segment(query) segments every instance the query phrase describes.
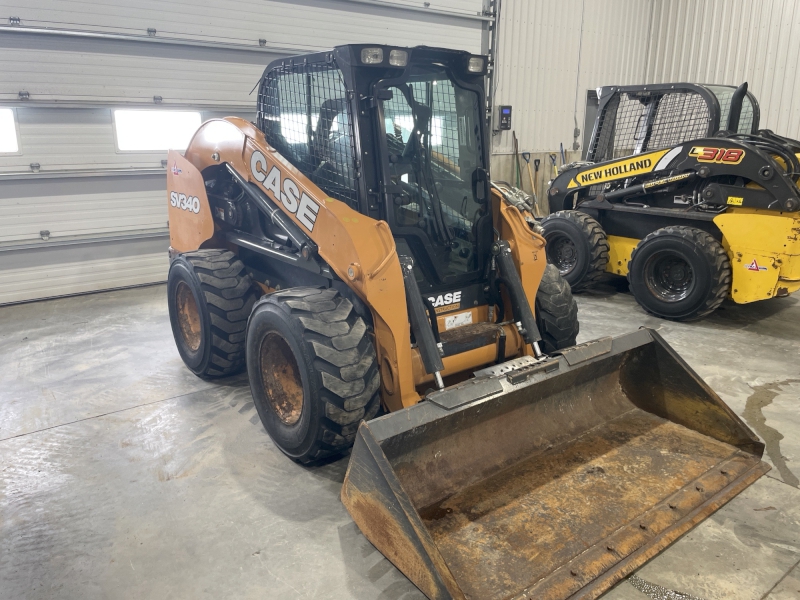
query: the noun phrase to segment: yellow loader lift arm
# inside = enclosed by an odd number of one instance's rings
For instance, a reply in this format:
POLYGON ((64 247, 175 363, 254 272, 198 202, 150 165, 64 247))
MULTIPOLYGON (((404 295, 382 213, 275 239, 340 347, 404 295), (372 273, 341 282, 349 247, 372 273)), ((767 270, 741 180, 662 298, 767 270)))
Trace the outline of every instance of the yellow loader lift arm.
POLYGON ((167 286, 170 317, 176 344, 187 367, 202 377, 226 376, 246 369, 259 417, 278 448, 292 459, 307 463, 352 450, 341 499, 366 537, 431 599, 595 598, 764 473, 763 445, 653 330, 576 345, 578 308, 565 281, 545 259, 545 242, 528 206, 491 185, 488 175, 488 140, 483 111, 486 58, 452 50, 355 45, 269 65, 260 84, 258 124, 233 117, 208 121, 197 131, 184 154, 169 152, 168 187, 171 267, 167 286))

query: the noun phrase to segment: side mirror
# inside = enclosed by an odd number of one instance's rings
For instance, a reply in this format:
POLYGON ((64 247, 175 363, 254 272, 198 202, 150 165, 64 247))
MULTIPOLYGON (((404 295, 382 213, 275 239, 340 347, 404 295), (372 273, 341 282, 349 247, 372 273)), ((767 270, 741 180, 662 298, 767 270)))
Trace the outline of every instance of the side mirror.
POLYGON ((478 167, 473 171, 472 178, 472 189, 475 200, 479 203, 485 203, 489 197, 489 179, 487 171, 483 167, 478 167))

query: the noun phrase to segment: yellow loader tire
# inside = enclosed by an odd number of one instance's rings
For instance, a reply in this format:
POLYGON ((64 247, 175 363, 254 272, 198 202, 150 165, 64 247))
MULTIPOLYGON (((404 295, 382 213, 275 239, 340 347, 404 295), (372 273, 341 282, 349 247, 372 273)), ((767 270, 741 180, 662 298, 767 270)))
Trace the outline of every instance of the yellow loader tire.
POLYGON ((591 288, 605 272, 609 257, 609 243, 600 223, 588 215, 579 211, 570 210, 553 213, 541 221, 547 245, 546 252, 548 262, 556 266, 573 291, 578 291, 591 288))
POLYGON ((703 318, 715 310, 730 295, 732 272, 730 261, 722 245, 707 232, 687 226, 670 226, 655 231, 641 240, 630 256, 628 279, 631 292, 642 307, 651 314, 662 318, 680 321, 689 321, 703 318))
POLYGON ((179 353, 187 367, 199 377, 212 378, 227 376, 241 372, 245 366, 244 346, 246 323, 257 297, 250 277, 242 263, 233 252, 222 249, 209 249, 184 253, 175 258, 170 265, 167 284, 168 306, 172 330, 179 353))
POLYGON ((369 328, 354 309, 352 303, 334 289, 304 288, 287 289, 264 296, 255 306, 248 323, 246 347, 248 374, 253 400, 263 425, 275 444, 289 457, 303 463, 308 463, 345 452, 352 446, 360 421, 372 419, 380 408, 380 381, 375 350, 369 328))

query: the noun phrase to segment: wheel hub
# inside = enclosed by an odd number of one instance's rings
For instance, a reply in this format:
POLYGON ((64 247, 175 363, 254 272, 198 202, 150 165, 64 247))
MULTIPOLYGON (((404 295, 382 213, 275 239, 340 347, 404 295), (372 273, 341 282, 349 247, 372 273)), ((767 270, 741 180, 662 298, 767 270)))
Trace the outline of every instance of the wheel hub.
POLYGON ((574 243, 569 238, 562 236, 549 238, 547 245, 548 251, 548 257, 551 263, 557 267, 562 275, 570 272, 576 266, 578 253, 574 243))
POLYGON ((176 297, 176 305, 179 325, 182 336, 186 344, 192 352, 196 352, 199 348, 201 343, 201 321, 199 311, 195 300, 194 295, 189 287, 185 282, 181 281, 177 286, 176 297))
POLYGON ((676 302, 686 299, 694 288, 695 282, 693 270, 683 257, 671 253, 666 255, 662 254, 652 256, 645 266, 645 276, 648 287, 654 295, 666 302, 676 302))
POLYGON ((270 332, 263 338, 260 349, 260 362, 261 374, 264 390, 270 405, 282 422, 288 425, 295 425, 300 419, 304 403, 302 383, 298 366, 295 358, 287 341, 279 334, 275 332, 270 332))

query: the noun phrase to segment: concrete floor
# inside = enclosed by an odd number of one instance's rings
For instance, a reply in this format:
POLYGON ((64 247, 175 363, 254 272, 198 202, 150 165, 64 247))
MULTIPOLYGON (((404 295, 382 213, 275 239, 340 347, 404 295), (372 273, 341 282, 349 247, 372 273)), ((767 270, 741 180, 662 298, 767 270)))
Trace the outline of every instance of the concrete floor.
MULTIPOLYGON (((275 448, 259 423, 244 377, 211 384, 192 376, 183 366, 172 341, 163 286, 143 288, 0 308, 0 515, 0 598, 116 598, 423 599, 417 589, 362 537, 338 499, 346 458, 314 469, 294 465, 275 448)), ((727 305, 703 322, 687 325, 660 321, 645 314, 627 293, 612 294, 609 287, 579 297, 582 340, 622 333, 644 325, 656 328, 767 443, 766 459, 775 469, 606 595, 603 600, 690 599, 786 600, 800 597, 800 298, 779 299, 748 306, 727 305)))

